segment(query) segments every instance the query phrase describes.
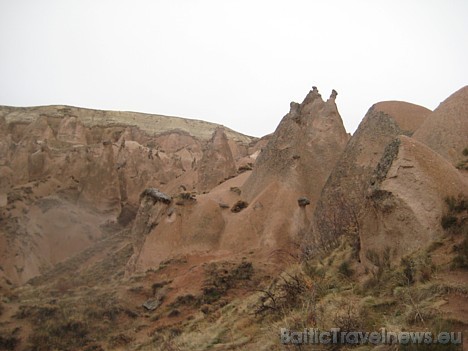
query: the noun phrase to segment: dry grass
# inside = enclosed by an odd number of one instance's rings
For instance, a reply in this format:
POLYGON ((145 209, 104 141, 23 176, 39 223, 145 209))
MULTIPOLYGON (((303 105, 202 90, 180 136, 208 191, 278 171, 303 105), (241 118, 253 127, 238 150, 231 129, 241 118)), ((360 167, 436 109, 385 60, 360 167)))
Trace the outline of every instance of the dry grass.
MULTIPOLYGON (((452 282, 438 280, 434 277, 448 271, 450 267, 433 265, 430 255, 452 244, 450 240, 441 240, 429 247, 406 257, 398 264, 391 264, 387 257, 368 254, 376 269, 364 273, 356 260, 352 244, 345 237, 336 249, 325 255, 290 265, 286 270, 264 283, 258 280, 257 271, 250 262, 221 262, 205 265, 205 279, 200 292, 176 295, 154 312, 146 312, 133 300, 151 298, 162 289, 170 288, 172 280, 165 276, 178 261, 168 260, 156 271, 149 271, 125 282, 117 273, 125 262, 127 254, 107 256, 97 264, 86 269, 70 281, 62 279, 75 264, 61 269, 55 280, 51 277, 44 285, 21 293, 21 306, 14 318, 30 322, 33 327, 28 342, 32 350, 46 350, 46 344, 61 350, 110 349, 139 350, 309 350, 311 346, 292 347, 280 345, 279 328, 295 330, 314 327, 324 330, 336 327, 346 330, 378 330, 383 327, 389 330, 420 329, 436 330, 450 321, 437 310, 449 294, 468 296, 467 282, 452 282)), ((118 253, 126 252, 124 246, 118 253)))

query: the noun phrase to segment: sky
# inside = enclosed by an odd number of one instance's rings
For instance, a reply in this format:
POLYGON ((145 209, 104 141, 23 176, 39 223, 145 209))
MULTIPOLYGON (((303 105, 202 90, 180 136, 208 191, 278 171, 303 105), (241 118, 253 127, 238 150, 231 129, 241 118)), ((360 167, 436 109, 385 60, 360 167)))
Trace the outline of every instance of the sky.
POLYGON ((317 86, 324 99, 328 98, 332 89, 338 90, 337 104, 347 131, 353 133, 369 108, 376 102, 386 100, 403 100, 433 109, 448 96, 468 83, 468 0, 335 0, 331 1, 299 0, 278 1, 236 0, 0 0, 0 105, 25 106, 61 104, 98 109, 134 111, 199 119, 219 123, 248 135, 261 136, 273 132, 281 119, 288 111, 290 101, 301 102, 312 86, 317 86))

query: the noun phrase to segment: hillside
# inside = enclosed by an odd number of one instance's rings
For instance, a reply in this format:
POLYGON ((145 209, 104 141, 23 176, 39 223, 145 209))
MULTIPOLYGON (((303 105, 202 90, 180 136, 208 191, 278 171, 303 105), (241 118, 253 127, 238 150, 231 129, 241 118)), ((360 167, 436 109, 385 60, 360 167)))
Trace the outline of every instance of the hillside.
MULTIPOLYGON (((355 331, 468 331, 468 158, 466 86, 451 96, 434 111, 404 101, 383 101, 372 105, 353 136, 346 133, 337 104, 336 90, 325 101, 315 86, 300 103, 292 102, 274 133, 257 140, 212 123, 172 117, 125 112, 100 111, 62 106, 24 108, 0 107, 0 349, 20 351, 41 350, 317 350, 317 345, 282 345, 280 328, 298 331, 309 329, 355 331)), ((439 345, 342 345, 320 345, 322 350, 435 350, 439 345)), ((459 350, 461 346, 447 345, 444 350, 459 350)))
MULTIPOLYGON (((0 106, 0 116, 4 117, 8 123, 15 123, 28 124, 32 122, 42 115, 59 118, 74 116, 86 127, 92 127, 99 126, 103 127, 116 126, 128 127, 133 126, 137 127, 141 130, 150 135, 159 134, 177 130, 189 133, 193 136, 202 140, 208 140, 219 125, 201 120, 177 117, 133 112, 95 110, 70 106, 56 105, 51 106, 21 107, 0 106)), ((224 127, 229 138, 233 140, 248 143, 255 139, 224 127)))

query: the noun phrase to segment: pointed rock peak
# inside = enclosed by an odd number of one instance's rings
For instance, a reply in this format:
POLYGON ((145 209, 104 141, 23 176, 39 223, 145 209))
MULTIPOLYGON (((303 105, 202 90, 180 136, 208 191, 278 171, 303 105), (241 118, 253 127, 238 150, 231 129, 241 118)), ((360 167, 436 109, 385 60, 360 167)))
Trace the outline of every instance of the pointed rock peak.
POLYGON ((330 96, 329 100, 335 100, 338 94, 336 90, 334 89, 333 89, 330 96))
POLYGON ((295 120, 297 122, 300 120, 301 104, 300 104, 296 102, 292 102, 291 101, 290 106, 289 116, 295 120))
POLYGON ((307 95, 302 103, 302 106, 306 105, 314 101, 314 100, 319 99, 323 102, 323 101, 319 92, 316 86, 313 86, 312 88, 307 95))
POLYGON ((244 184, 245 191, 247 198, 251 200, 265 189, 270 182, 279 181, 292 187, 311 198, 310 203, 314 204, 323 185, 328 176, 330 171, 342 152, 349 138, 344 127, 340 116, 334 104, 326 104, 322 99, 316 87, 313 87, 301 105, 291 101, 289 113, 283 118, 267 144, 257 158, 253 172, 244 184))
POLYGON ((231 149, 229 145, 229 141, 226 135, 224 127, 220 126, 215 129, 209 142, 206 143, 204 147, 204 153, 200 161, 198 169, 199 190, 203 192, 209 191, 217 185, 236 174, 237 170, 235 161, 231 149))
POLYGON ((293 102, 290 103, 290 113, 297 113, 299 111, 300 105, 299 103, 293 101, 293 102))

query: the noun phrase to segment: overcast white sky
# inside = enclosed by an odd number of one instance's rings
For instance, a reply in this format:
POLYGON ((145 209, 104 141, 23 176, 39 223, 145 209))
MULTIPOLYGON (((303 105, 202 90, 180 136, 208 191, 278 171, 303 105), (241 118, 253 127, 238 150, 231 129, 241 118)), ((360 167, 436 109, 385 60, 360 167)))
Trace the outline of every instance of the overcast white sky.
POLYGON ((270 1, 172 0, 0 0, 0 105, 23 106, 61 104, 101 109, 137 111, 194 118, 220 123, 246 134, 261 136, 274 131, 281 118, 289 111, 289 101, 301 101, 314 84, 318 87, 325 100, 333 87, 339 92, 337 103, 347 130, 353 132, 372 103, 384 100, 405 100, 433 109, 449 95, 468 83, 468 1, 464 0, 366 0, 307 0, 270 1))

